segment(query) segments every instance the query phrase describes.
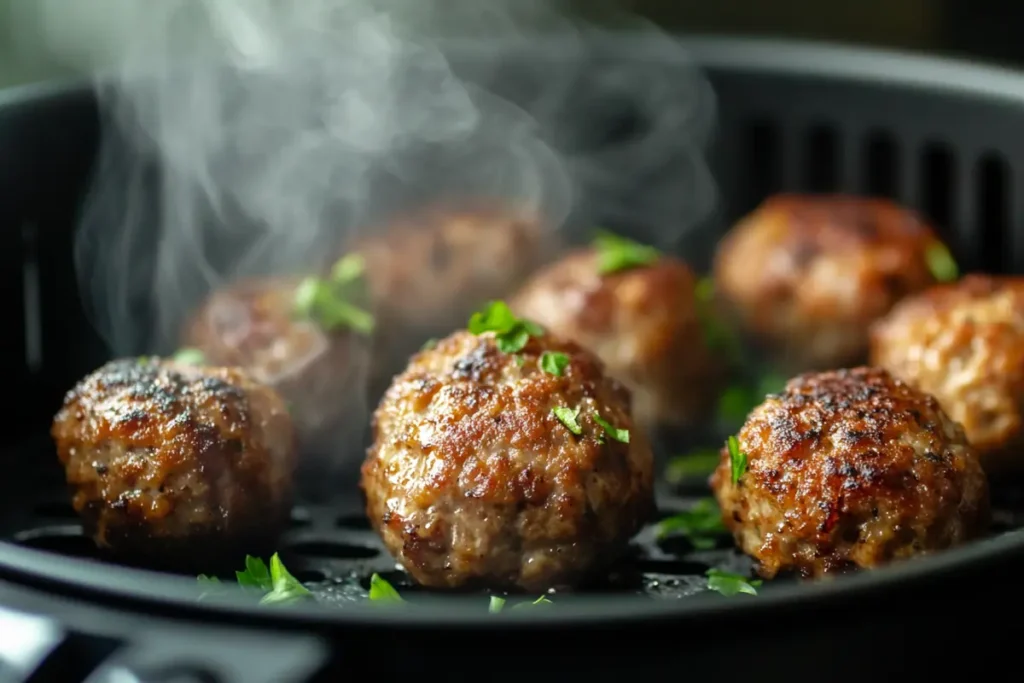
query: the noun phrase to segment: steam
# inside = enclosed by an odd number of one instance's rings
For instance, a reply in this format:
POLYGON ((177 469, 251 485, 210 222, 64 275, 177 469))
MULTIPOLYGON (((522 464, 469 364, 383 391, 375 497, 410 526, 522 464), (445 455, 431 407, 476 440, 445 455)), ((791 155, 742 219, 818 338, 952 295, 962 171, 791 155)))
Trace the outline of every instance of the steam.
POLYGON ((78 2, 80 17, 62 0, 35 2, 55 51, 66 45, 69 26, 105 28, 99 43, 122 48, 88 60, 78 44, 68 48, 76 62, 106 62, 95 83, 106 125, 94 186, 83 212, 76 252, 78 272, 95 323, 116 355, 173 349, 184 318, 209 291, 245 275, 303 272, 320 265, 348 239, 395 210, 437 200, 482 197, 505 199, 542 213, 563 236, 575 237, 574 227, 600 222, 669 247, 713 210, 716 193, 702 154, 714 120, 714 99, 706 81, 688 60, 682 44, 634 21, 628 39, 568 21, 553 2, 530 0, 301 0, 164 0, 147 3, 78 2), (627 112, 632 130, 621 130, 616 112, 627 112), (84 24, 85 15, 104 17, 101 23, 84 24))

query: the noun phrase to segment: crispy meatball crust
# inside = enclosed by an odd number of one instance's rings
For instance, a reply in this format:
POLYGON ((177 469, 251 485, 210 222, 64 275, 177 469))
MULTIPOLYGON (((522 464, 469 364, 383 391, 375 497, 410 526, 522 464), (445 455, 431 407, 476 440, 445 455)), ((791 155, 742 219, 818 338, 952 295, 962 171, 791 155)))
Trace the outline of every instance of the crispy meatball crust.
POLYGON ((244 280, 214 292, 193 316, 183 336, 183 345, 201 350, 210 366, 242 367, 256 380, 276 390, 288 405, 302 445, 305 449, 335 445, 345 424, 364 414, 366 370, 370 353, 368 338, 348 330, 326 332, 315 322, 298 318, 293 313, 298 279, 286 278, 244 280))
POLYGON ((368 517, 390 550, 418 583, 433 588, 482 587, 534 591, 576 583, 616 559, 653 511, 653 455, 641 432, 633 429, 628 390, 604 375, 600 361, 576 344, 550 336, 532 338, 518 357, 498 351, 493 333, 476 336, 461 330, 414 357, 406 371, 394 379, 374 417, 375 440, 362 470, 368 517), (565 353, 571 358, 561 377, 546 373, 538 365, 545 350, 565 353), (552 414, 553 407, 578 408, 582 435, 576 436, 552 414), (609 438, 595 419, 597 415, 616 427, 631 430, 629 445, 609 438))
POLYGON ((710 481, 723 513, 723 519, 741 549, 759 561, 759 573, 769 579, 784 570, 816 577, 853 567, 872 568, 891 561, 951 547, 983 534, 990 520, 987 479, 960 426, 945 415, 936 400, 893 378, 882 369, 860 368, 797 376, 788 383, 784 393, 769 397, 750 415, 737 437, 740 449, 748 458, 747 470, 733 485, 729 453, 726 449, 710 481))
POLYGON ((295 434, 281 397, 237 369, 196 367, 151 359, 127 359, 110 362, 85 378, 68 393, 51 429, 73 496, 73 505, 83 520, 85 530, 99 546, 116 552, 121 558, 170 570, 209 572, 236 567, 246 554, 266 556, 287 524, 292 500, 292 475, 296 460, 295 434))
POLYGON ((685 263, 665 255, 650 265, 602 275, 598 267, 599 253, 588 247, 573 252, 535 274, 509 303, 517 314, 536 321, 555 334, 573 340, 594 352, 603 362, 609 373, 631 389, 636 422, 647 427, 659 424, 684 427, 706 417, 714 407, 714 396, 726 373, 722 360, 706 346, 694 292, 698 279, 685 263))
POLYGON ((1024 278, 971 275, 956 283, 936 286, 904 301, 873 327, 871 335, 871 355, 873 364, 886 368, 896 376, 937 398, 951 418, 962 424, 970 442, 980 452, 983 466, 990 475, 1024 470, 1024 296, 1024 278))
POLYGON ((714 263, 715 285, 720 304, 741 330, 772 357, 775 364, 793 372, 843 367, 865 361, 868 349, 868 325, 883 315, 903 296, 925 289, 936 281, 927 264, 927 252, 938 240, 932 229, 912 213, 886 200, 838 196, 781 195, 771 198, 737 224, 720 243, 714 263))

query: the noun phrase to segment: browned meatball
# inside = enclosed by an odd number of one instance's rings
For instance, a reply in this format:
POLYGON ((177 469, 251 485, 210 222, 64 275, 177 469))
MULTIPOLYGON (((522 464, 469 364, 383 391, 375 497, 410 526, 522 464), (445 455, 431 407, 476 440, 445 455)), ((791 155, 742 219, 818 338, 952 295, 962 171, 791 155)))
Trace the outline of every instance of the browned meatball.
POLYGON ((574 340, 595 353, 604 363, 608 372, 632 391, 634 417, 644 427, 660 424, 683 426, 699 421, 715 408, 714 396, 725 374, 724 358, 707 346, 695 298, 696 277, 685 263, 664 254, 648 265, 602 274, 599 268, 601 253, 593 247, 573 252, 538 272, 509 303, 517 314, 536 321, 555 334, 574 340))
POLYGON ((988 484, 975 451, 970 447, 960 426, 945 415, 936 400, 891 377, 886 371, 869 367, 797 376, 789 382, 784 393, 770 397, 752 412, 737 437, 738 451, 747 458, 747 466, 734 484, 730 454, 726 448, 710 482, 723 512, 723 521, 733 533, 740 548, 759 561, 759 573, 770 579, 783 570, 816 577, 853 567, 867 568, 960 544, 985 532, 989 519, 988 484))
POLYGON ((52 433, 73 494, 73 506, 83 519, 85 531, 100 547, 112 549, 123 558, 172 569, 208 572, 236 566, 248 554, 267 556, 287 523, 292 499, 292 475, 296 460, 295 436, 291 421, 280 397, 238 369, 197 367, 151 359, 127 359, 110 362, 82 380, 67 396, 53 423, 52 433))
POLYGON ((437 206, 393 220, 381 229, 368 231, 369 236, 351 245, 351 251, 365 258, 368 284, 380 333, 375 343, 374 362, 374 381, 381 391, 427 338, 444 336, 463 324, 470 313, 486 301, 507 297, 528 276, 547 254, 552 234, 536 214, 497 204, 480 204, 459 207, 437 206))
POLYGON ((316 318, 297 314, 296 302, 301 280, 284 278, 243 281, 214 292, 191 319, 183 338, 183 345, 200 350, 209 365, 242 367, 256 380, 276 390, 288 405, 303 447, 316 448, 337 441, 348 423, 365 420, 365 389, 369 354, 369 336, 348 326, 328 327, 316 318))
POLYGON ((929 267, 929 256, 944 248, 931 229, 912 213, 886 200, 836 196, 781 195, 770 199, 737 224, 719 245, 714 264, 715 286, 719 301, 744 334, 766 350, 776 364, 792 372, 840 367, 865 362, 868 346, 868 325, 883 315, 903 296, 924 289, 937 281, 929 267))
POLYGON ((640 430, 633 430, 628 390, 605 376, 599 360, 575 344, 550 336, 533 337, 517 355, 500 351, 493 332, 477 336, 461 330, 413 358, 405 372, 395 378, 374 417, 375 440, 362 470, 369 519, 395 557, 418 583, 434 588, 479 587, 536 591, 575 583, 616 559, 653 510, 653 457, 640 430), (565 354, 567 362, 559 376, 541 368, 543 353, 565 354), (599 421, 627 433, 618 441, 599 421), (564 425, 555 411, 569 411, 564 425))
POLYGON ((937 398, 950 417, 962 424, 970 442, 980 452, 983 466, 989 474, 1021 470, 1024 465, 1024 289, 1024 278, 971 275, 954 284, 940 285, 902 302, 872 329, 872 362, 937 398))

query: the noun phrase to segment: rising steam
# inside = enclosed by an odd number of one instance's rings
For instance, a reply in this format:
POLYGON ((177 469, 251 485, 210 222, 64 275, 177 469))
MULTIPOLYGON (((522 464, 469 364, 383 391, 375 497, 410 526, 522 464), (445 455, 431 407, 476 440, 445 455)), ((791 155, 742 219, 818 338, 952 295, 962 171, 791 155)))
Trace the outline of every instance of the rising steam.
POLYGON ((629 39, 586 28, 555 14, 555 3, 530 0, 177 0, 75 3, 75 12, 62 0, 35 2, 55 49, 88 16, 102 16, 106 45, 119 44, 96 83, 105 119, 105 134, 93 190, 84 211, 77 246, 77 267, 94 321, 117 355, 174 348, 183 316, 211 289, 243 275, 304 271, 319 265, 343 241, 401 205, 429 200, 479 196, 507 198, 543 212, 556 228, 569 218, 638 230, 645 237, 669 244, 707 215, 716 198, 702 152, 715 116, 711 90, 677 43, 648 26, 632 25, 629 39))

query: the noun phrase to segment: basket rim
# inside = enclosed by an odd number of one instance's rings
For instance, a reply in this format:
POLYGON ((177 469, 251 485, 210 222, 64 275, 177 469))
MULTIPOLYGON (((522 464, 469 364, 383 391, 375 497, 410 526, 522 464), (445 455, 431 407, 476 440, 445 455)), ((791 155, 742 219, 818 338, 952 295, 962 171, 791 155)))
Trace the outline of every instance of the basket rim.
MULTIPOLYGON (((511 611, 495 619, 479 596, 426 599, 408 610, 381 609, 373 604, 355 604, 342 608, 312 604, 281 610, 261 609, 239 595, 215 603, 197 602, 195 582, 186 578, 83 560, 0 541, 0 579, 56 594, 113 601, 139 609, 155 609, 195 615, 211 621, 240 622, 261 627, 335 626, 418 627, 426 625, 480 629, 501 629, 528 622, 533 629, 593 625, 598 619, 603 626, 648 625, 665 620, 688 621, 718 616, 741 617, 779 608, 811 604, 819 606, 895 589, 907 582, 951 577, 967 567, 1024 556, 1024 528, 957 548, 832 581, 774 586, 752 600, 741 596, 729 600, 712 593, 665 601, 627 596, 578 597, 563 603, 556 609, 511 611)), ((864 82, 893 87, 917 88, 969 97, 1024 103, 1024 71, 899 51, 802 40, 702 34, 680 35, 684 48, 702 69, 864 82)), ((89 93, 90 83, 82 77, 19 85, 0 90, 0 110, 89 93)), ((616 49, 642 58, 645 49, 642 35, 615 34, 616 49)))

